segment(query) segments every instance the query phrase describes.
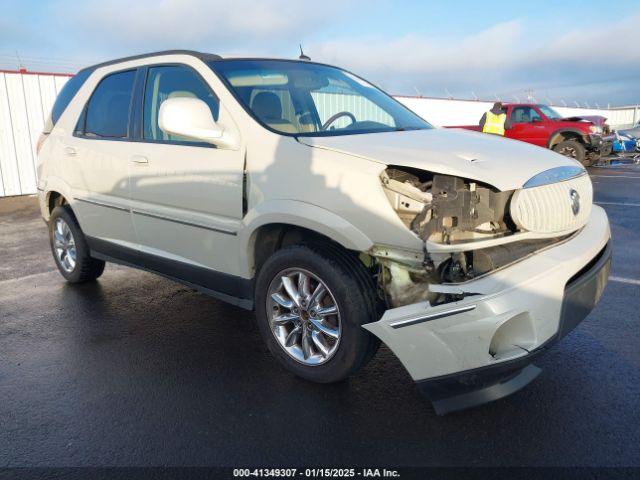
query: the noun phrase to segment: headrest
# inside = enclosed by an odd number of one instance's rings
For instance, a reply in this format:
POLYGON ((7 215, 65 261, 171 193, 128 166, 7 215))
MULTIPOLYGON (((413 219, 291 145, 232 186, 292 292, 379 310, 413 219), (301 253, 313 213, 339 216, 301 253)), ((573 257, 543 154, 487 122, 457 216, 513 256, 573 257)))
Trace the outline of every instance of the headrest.
POLYGON ((264 120, 271 119, 278 119, 282 118, 282 107, 280 99, 275 93, 269 92, 261 92, 256 94, 252 101, 252 109, 259 118, 264 120))

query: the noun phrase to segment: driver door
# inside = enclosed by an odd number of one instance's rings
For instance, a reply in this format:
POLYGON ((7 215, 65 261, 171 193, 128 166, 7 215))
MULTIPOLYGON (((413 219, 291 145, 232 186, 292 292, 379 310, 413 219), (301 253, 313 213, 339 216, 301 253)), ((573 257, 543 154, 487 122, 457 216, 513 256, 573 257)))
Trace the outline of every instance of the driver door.
MULTIPOLYGON (((211 270, 226 273, 235 273, 237 258, 227 253, 235 251, 242 213, 243 151, 218 147, 163 132, 158 126, 158 115, 161 103, 168 98, 191 97, 203 100, 210 108, 214 119, 229 129, 234 128, 233 123, 211 88, 190 65, 149 65, 141 75, 140 100, 138 104, 139 140, 131 149, 130 168, 131 197, 133 221, 141 252, 160 261, 153 267, 175 277, 184 278, 185 273, 207 274, 211 270)), ((207 284, 200 277, 196 283, 207 284)))
POLYGON ((506 130, 505 135, 507 138, 511 138, 541 146, 546 147, 546 139, 544 119, 537 110, 530 106, 517 106, 512 108, 509 117, 512 125, 510 129, 506 130))

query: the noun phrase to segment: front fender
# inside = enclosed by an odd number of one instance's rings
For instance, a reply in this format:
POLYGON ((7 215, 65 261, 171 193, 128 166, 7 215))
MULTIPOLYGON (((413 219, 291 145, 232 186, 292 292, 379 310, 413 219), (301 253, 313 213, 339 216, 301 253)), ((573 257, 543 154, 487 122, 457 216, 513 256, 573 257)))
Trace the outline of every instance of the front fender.
POLYGON ((331 211, 309 203, 293 200, 272 200, 262 203, 247 213, 243 221, 244 227, 239 234, 239 252, 246 252, 246 255, 241 255, 241 275, 249 279, 252 275, 254 246, 256 233, 260 227, 271 224, 286 224, 305 228, 326 236, 334 240, 346 248, 357 251, 366 251, 373 246, 372 240, 356 227, 331 211))

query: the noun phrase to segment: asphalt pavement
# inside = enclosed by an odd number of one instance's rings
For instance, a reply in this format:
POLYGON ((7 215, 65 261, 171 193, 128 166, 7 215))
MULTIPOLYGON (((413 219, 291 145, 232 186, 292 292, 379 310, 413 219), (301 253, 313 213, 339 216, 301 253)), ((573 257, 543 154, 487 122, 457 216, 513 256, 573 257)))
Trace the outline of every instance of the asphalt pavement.
POLYGON ((35 197, 0 198, 0 466, 206 466, 368 466, 640 466, 640 164, 591 168, 597 200, 606 210, 612 223, 614 251, 612 277, 598 306, 578 328, 535 363, 544 370, 534 382, 516 394, 484 406, 442 417, 436 415, 392 353, 384 347, 358 376, 336 385, 317 385, 298 379, 281 368, 271 357, 261 341, 253 314, 203 295, 158 276, 110 264, 98 282, 77 286, 67 285, 56 270, 49 249, 45 225, 39 217, 35 197))

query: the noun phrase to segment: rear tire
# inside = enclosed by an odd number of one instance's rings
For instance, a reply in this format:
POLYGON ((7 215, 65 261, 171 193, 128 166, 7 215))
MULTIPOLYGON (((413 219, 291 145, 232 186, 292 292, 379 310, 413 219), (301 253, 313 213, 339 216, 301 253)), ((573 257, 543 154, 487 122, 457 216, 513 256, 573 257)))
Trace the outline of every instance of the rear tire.
POLYGON ((85 236, 80 228, 74 215, 68 205, 56 206, 51 214, 49 222, 49 234, 51 250, 57 267, 64 278, 71 283, 81 283, 95 280, 104 272, 105 262, 91 257, 85 236))
POLYGON ((321 244, 289 246, 278 251, 268 258, 258 274, 256 285, 256 315, 261 334, 270 351, 284 367, 299 377, 319 383, 328 383, 340 381, 355 373, 373 357, 380 343, 377 338, 362 328, 363 324, 378 320, 380 312, 373 280, 364 267, 352 254, 336 246, 321 244), (326 292, 319 303, 314 303, 313 293, 320 284, 326 286, 326 292), (332 309, 337 313, 324 316, 318 315, 321 310, 332 309), (298 294, 298 304, 290 302, 298 294), (280 319, 293 317, 283 324, 280 319), (307 285, 301 275, 310 279, 307 285), (285 286, 284 277, 289 279, 285 286))
POLYGON ((584 145, 578 141, 570 139, 571 140, 566 140, 556 144, 553 148, 554 151, 570 158, 573 158, 578 161, 585 166, 589 166, 591 162, 586 160, 586 149, 584 145))

